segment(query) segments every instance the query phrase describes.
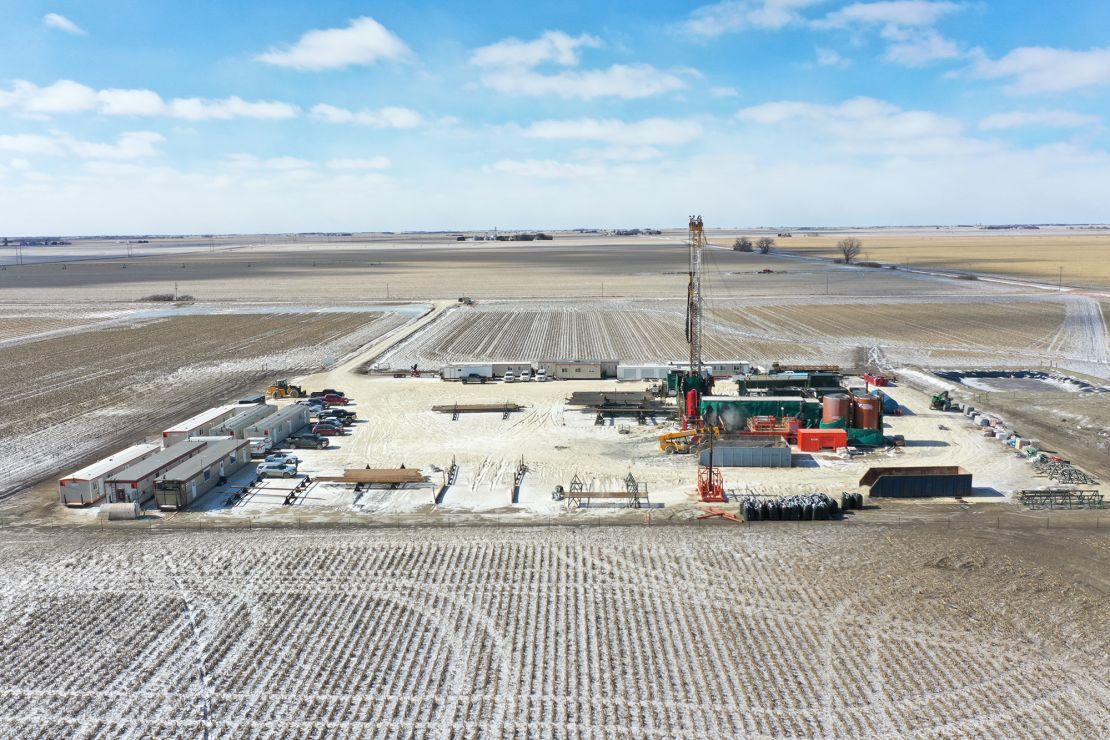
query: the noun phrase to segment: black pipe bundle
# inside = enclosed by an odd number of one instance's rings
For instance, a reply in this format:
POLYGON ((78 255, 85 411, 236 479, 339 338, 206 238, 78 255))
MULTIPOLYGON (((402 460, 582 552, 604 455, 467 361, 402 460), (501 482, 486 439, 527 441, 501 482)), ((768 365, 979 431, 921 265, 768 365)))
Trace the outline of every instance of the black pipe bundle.
MULTIPOLYGON (((796 521, 829 520, 837 517, 843 509, 859 507, 838 504, 834 499, 823 493, 815 493, 769 499, 759 499, 752 497, 744 497, 741 501, 741 510, 746 521, 796 521)), ((855 494, 859 499, 862 506, 862 496, 855 494)))

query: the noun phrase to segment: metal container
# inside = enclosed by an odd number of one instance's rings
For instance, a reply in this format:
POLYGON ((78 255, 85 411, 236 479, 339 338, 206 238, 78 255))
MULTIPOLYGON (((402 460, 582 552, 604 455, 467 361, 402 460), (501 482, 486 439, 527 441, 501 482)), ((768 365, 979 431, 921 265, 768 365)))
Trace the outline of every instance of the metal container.
POLYGON ((839 393, 825 395, 822 400, 823 407, 822 414, 822 422, 826 424, 834 424, 842 420, 847 420, 851 418, 851 413, 852 403, 851 399, 847 394, 839 393))
POLYGON ((856 396, 852 398, 853 410, 853 427, 859 429, 878 429, 880 425, 880 402, 872 396, 856 396))
POLYGON ((984 416, 980 416, 976 421, 977 424, 982 427, 991 427, 990 419, 984 416))

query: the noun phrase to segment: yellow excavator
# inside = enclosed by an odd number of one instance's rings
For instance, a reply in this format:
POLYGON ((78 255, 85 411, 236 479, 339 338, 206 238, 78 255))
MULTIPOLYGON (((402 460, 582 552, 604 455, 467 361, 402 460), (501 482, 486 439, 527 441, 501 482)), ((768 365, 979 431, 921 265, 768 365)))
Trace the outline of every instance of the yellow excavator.
POLYGON ((684 430, 659 435, 659 447, 661 452, 665 454, 684 454, 692 452, 706 442, 711 432, 715 439, 720 439, 721 433, 718 427, 684 430))
POLYGON ((302 398, 307 395, 301 386, 290 384, 285 380, 276 380, 267 389, 266 394, 270 397, 275 399, 290 398, 302 398))

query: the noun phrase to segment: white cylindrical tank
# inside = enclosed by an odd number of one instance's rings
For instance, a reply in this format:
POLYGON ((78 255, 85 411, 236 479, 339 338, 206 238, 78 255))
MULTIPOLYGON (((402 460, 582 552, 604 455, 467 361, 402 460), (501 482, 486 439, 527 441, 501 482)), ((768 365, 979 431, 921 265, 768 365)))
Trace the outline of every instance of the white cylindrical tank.
POLYGON ((98 515, 100 519, 109 521, 130 520, 134 520, 139 518, 141 514, 141 509, 139 503, 135 502, 128 502, 126 503, 109 503, 101 505, 98 515))

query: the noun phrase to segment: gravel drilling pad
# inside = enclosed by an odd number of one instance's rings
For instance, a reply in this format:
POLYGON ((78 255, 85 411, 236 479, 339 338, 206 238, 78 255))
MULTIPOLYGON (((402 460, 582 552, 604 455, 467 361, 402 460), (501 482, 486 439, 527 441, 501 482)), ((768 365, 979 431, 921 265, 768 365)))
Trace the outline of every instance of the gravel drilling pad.
POLYGON ((1016 532, 875 526, 758 530, 730 524, 674 527, 176 532, 0 532, 0 642, 0 724, 6 736, 200 737, 207 727, 212 737, 694 737, 1106 737, 1110 730, 1107 666, 1106 537, 1094 531, 1016 532))

